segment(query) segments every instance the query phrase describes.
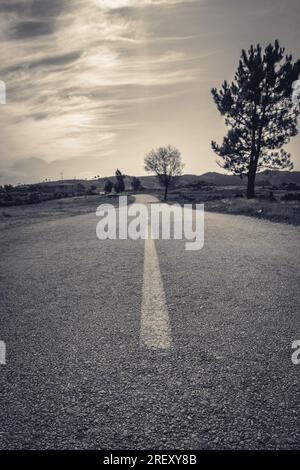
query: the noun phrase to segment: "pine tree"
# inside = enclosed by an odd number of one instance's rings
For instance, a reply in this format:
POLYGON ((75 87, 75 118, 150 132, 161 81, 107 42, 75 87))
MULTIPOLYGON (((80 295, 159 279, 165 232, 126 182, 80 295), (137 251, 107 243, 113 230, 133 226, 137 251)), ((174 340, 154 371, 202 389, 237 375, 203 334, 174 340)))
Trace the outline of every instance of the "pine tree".
POLYGON ((121 193, 125 191, 125 174, 124 176, 118 168, 115 173, 116 178, 117 182, 116 181, 115 188, 116 192, 121 193))
POLYGON ((293 92, 293 83, 298 79, 300 72, 300 61, 293 63, 291 55, 285 55, 285 51, 276 39, 275 44, 269 44, 263 52, 259 43, 256 47, 251 46, 248 52, 243 50, 234 81, 230 85, 226 80, 219 91, 215 87, 212 91, 213 98, 221 115, 225 116, 225 124, 230 128, 220 147, 216 142, 212 141, 212 149, 221 157, 220 166, 234 174, 248 177, 247 197, 252 198, 255 194, 255 179, 257 171, 264 169, 292 169, 291 156, 283 148, 297 132, 297 119, 300 113, 300 106, 292 100, 293 92))
POLYGON ((111 193, 113 186, 113 184, 111 180, 107 180, 105 183, 104 188, 105 193, 111 193))

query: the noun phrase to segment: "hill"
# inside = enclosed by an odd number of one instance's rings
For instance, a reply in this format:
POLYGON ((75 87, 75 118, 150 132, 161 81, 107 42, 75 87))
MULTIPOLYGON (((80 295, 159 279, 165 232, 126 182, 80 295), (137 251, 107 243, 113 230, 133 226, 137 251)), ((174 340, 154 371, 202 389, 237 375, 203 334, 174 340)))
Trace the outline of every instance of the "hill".
MULTIPOLYGON (((190 174, 179 176, 178 185, 181 186, 185 186, 200 183, 204 183, 216 186, 236 186, 245 187, 247 182, 246 176, 242 179, 238 176, 223 174, 215 172, 208 172, 201 175, 190 175, 190 174)), ((283 184, 293 183, 300 185, 300 171, 274 171, 266 170, 257 174, 256 184, 259 186, 280 186, 283 184)), ((158 186, 157 178, 153 176, 143 176, 139 178, 145 188, 153 189, 158 186)))

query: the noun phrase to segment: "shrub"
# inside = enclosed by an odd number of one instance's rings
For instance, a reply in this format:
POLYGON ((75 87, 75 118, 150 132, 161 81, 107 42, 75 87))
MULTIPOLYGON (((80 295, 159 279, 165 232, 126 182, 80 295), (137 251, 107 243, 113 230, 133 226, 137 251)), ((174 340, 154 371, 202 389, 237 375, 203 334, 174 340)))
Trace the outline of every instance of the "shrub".
POLYGON ((35 203, 40 202, 40 197, 38 193, 34 192, 30 193, 28 201, 30 202, 28 203, 35 203))
POLYGON ((121 173, 121 171, 117 169, 115 173, 116 178, 117 182, 114 186, 115 191, 119 193, 125 191, 125 175, 121 173), (117 191, 116 189, 117 186, 117 191))
POLYGON ((281 200, 284 201, 300 201, 300 192, 298 193, 290 193, 286 194, 283 196, 282 196, 281 200))
POLYGON ((114 191, 118 194, 122 192, 122 189, 118 182, 113 185, 114 191))
POLYGON ((105 183, 104 189, 105 193, 111 193, 113 186, 113 184, 111 180, 107 180, 105 183))
POLYGON ((133 177, 131 183, 132 188, 134 191, 138 191, 142 190, 142 185, 140 179, 136 177, 133 177))

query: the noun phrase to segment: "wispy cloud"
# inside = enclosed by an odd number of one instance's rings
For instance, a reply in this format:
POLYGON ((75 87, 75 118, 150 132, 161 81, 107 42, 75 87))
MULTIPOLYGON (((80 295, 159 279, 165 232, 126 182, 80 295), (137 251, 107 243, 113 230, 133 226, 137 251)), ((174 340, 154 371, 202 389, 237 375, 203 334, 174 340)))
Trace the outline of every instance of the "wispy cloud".
POLYGON ((100 7, 111 9, 117 9, 129 7, 136 7, 141 8, 145 6, 173 5, 176 5, 186 3, 192 3, 197 0, 95 0, 100 7))
MULTIPOLYGON (((155 8, 183 3, 176 0, 93 0, 89 2, 78 0, 70 2, 66 0, 3 0, 0 6, 3 20, 2 36, 5 54, 0 66, 0 76, 7 82, 8 102, 0 119, 2 130, 6 137, 3 162, 5 166, 10 165, 10 173, 14 171, 20 178, 21 161, 33 162, 42 160, 48 163, 59 160, 66 161, 82 157, 89 159, 96 154, 105 154, 125 129, 136 128, 136 121, 130 112, 131 108, 155 100, 169 99, 182 92, 177 86, 195 80, 199 58, 175 49, 152 51, 144 47, 146 42, 158 42, 160 38, 145 34, 146 26, 142 14, 134 15, 122 14, 120 9, 132 8, 140 11, 144 7, 155 8), (128 48, 124 47, 124 42, 133 42, 128 48), (118 15, 109 13, 118 10, 118 15)), ((177 38, 164 38, 166 42, 177 38)))
MULTIPOLYGON (((3 180, 20 181, 31 180, 39 175, 55 177, 63 169, 66 176, 74 176, 86 171, 86 167, 97 168, 97 172, 112 172, 115 165, 121 166, 126 153, 126 166, 136 167, 137 158, 142 159, 142 152, 164 139, 178 141, 181 134, 183 144, 190 150, 190 141, 194 143, 192 155, 196 156, 199 136, 194 122, 206 123, 208 105, 210 88, 215 83, 206 83, 206 89, 202 86, 208 75, 219 81, 228 75, 239 52, 234 35, 237 28, 246 29, 251 40, 258 21, 256 16, 255 27, 238 21, 245 16, 238 0, 111 0, 0 0, 0 37, 2 44, 2 57, 0 65, 0 78, 7 84, 7 104, 1 107, 0 122, 0 138, 1 152, 0 175, 3 180), (191 137, 191 129, 194 125, 195 137, 191 137), (228 3, 233 7, 228 14, 228 3)), ((262 31, 266 30, 265 24, 273 21, 272 16, 264 18, 262 31)), ((253 10, 259 6, 258 0, 254 0, 254 5, 253 10)))

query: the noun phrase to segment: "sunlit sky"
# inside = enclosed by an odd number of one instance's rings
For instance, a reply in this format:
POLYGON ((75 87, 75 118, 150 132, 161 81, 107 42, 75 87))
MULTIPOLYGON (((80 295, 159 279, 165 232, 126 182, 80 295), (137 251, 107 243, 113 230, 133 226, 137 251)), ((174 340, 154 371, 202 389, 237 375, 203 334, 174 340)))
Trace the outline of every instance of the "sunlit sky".
MULTIPOLYGON (((223 119, 219 114, 211 97, 210 88, 221 85, 224 79, 233 80, 241 49, 260 42, 263 46, 277 38, 295 60, 300 58, 300 0, 37 0, 0 0, 0 25, 1 47, 0 78, 7 84, 7 104, 0 106, 1 157, 0 164, 0 183, 33 182, 48 179, 59 179, 62 171, 65 178, 90 178, 96 175, 109 176, 118 168, 128 175, 144 175, 143 162, 145 154, 154 147, 172 144, 180 149, 185 163, 185 173, 200 174, 209 171, 221 171, 215 162, 216 156, 210 148, 211 139, 221 141, 224 131, 223 119)), ((292 153, 295 169, 300 170, 300 139, 298 135, 288 147, 292 153)))

